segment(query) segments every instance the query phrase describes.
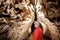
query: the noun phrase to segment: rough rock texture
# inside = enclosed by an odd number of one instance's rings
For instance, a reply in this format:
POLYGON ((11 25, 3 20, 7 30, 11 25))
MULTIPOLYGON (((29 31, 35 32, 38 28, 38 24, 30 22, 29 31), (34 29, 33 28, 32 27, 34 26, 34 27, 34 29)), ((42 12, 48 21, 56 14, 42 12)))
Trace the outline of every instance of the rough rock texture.
POLYGON ((2 0, 0 1, 0 34, 2 34, 2 35, 0 35, 0 40, 5 40, 6 39, 7 40, 8 39, 8 40, 24 40, 28 38, 28 33, 29 33, 28 31, 30 26, 31 27, 31 25, 34 20, 33 19, 34 19, 34 9, 31 3, 30 2, 29 0, 2 0), (4 37, 6 37, 6 35, 4 36, 5 33, 7 33, 7 38, 4 38, 4 37), (4 31, 8 31, 4 33, 4 31), (2 36, 4 36, 3 38, 2 36), (7 25, 7 26, 6 26, 7 25), (2 33, 3 33, 3 34, 2 33))
MULTIPOLYGON (((40 23, 43 24, 44 26, 43 26, 43 34, 45 30, 45 36, 48 36, 47 38, 51 38, 50 40, 60 40, 59 38, 60 38, 60 35, 59 35, 60 34, 59 31, 60 31, 60 29, 59 30, 57 25, 60 24, 59 21, 60 21, 60 19, 57 19, 60 18, 60 11, 59 10, 60 10, 59 3, 58 4, 59 0, 43 0, 42 2, 41 0, 38 0, 36 5, 37 5, 37 8, 36 8, 37 10, 36 11, 37 12, 37 18, 40 23), (40 5, 38 6, 38 5, 40 5), (49 20, 48 20, 49 19, 49 20), (59 20, 59 21, 58 20, 59 20), (57 23, 58 23, 58 24, 57 23), (44 24, 45 24, 45 25, 44 24), (47 31, 48 30, 48 31, 47 31)), ((59 28, 60 28, 60 27, 59 28)))
POLYGON ((60 1, 60 0, 0 0, 0 40, 28 40, 26 39, 31 40, 32 40, 33 36, 33 33, 29 32, 30 27, 31 29, 31 25, 34 21, 35 17, 35 12, 37 16, 36 16, 39 22, 42 24, 43 28, 44 38, 42 39, 47 40, 60 40, 59 37, 60 37, 59 32, 60 34, 60 18, 59 20, 60 16, 60 3, 59 5, 60 1), (29 33, 31 33, 30 37, 29 34, 29 33))

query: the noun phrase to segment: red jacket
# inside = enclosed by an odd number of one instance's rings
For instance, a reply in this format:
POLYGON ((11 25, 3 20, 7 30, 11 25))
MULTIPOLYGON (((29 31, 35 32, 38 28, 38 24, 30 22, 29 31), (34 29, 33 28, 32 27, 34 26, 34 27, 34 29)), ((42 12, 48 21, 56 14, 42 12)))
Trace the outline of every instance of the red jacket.
POLYGON ((34 31, 34 33, 33 40, 43 40, 43 31, 40 27, 39 25, 34 31))

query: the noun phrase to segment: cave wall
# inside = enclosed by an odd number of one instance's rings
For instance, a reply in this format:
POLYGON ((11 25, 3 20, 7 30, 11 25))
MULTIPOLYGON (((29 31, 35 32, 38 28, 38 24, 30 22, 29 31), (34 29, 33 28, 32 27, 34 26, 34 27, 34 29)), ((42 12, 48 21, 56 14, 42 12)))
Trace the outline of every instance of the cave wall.
MULTIPOLYGON (((60 28, 60 27, 59 27, 60 25, 58 25, 60 20, 59 17, 60 18, 60 5, 59 4, 60 2, 59 0, 42 0, 42 3, 39 4, 38 2, 41 1, 41 0, 36 0, 37 2, 36 2, 37 4, 35 4, 35 0, 0 0, 0 35, 1 37, 0 37, 0 40, 4 40, 5 38, 6 40, 24 40, 28 38, 29 31, 28 31, 34 21, 35 18, 35 14, 34 13, 36 13, 38 20, 40 17, 38 18, 38 12, 37 12, 38 9, 40 9, 40 8, 38 8, 35 10, 35 6, 41 5, 42 6, 42 9, 40 11, 42 11, 47 19, 49 19, 49 24, 51 22, 54 23, 56 25, 56 27, 58 26, 58 28, 60 28), (58 22, 56 23, 56 22, 58 22), (35 12, 36 11, 36 12, 35 12)), ((48 32, 46 32, 46 35, 48 32)), ((40 13, 41 14, 41 13, 40 13)), ((41 20, 42 20, 42 19, 41 20)), ((60 30, 60 29, 59 29, 60 30)), ((49 36, 49 35, 48 35, 49 36)))

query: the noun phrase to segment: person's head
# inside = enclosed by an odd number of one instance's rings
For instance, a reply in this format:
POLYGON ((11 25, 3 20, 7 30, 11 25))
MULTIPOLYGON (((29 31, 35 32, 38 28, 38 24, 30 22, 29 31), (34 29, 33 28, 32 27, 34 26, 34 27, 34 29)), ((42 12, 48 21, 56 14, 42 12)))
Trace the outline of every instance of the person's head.
POLYGON ((36 29, 39 25, 40 25, 38 21, 36 21, 34 23, 36 29))
POLYGON ((42 25, 37 21, 36 21, 32 23, 32 28, 31 26, 32 33, 34 30, 35 29, 39 26, 42 28, 42 25))

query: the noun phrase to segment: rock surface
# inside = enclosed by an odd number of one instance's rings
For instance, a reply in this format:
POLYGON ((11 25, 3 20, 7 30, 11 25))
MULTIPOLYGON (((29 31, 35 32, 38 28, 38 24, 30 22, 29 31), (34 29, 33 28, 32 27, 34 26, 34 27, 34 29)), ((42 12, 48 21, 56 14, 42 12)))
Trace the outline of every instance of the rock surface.
POLYGON ((42 39, 47 40, 60 40, 59 37, 60 37, 59 32, 60 34, 60 3, 59 5, 60 1, 60 0, 42 0, 44 1, 40 0, 0 0, 0 40, 28 40, 26 39, 31 40, 33 40, 32 37, 33 37, 33 33, 32 32, 30 36, 29 37, 30 32, 29 34, 29 28, 31 28, 32 24, 34 22, 35 16, 35 12, 37 16, 36 16, 38 21, 42 24, 43 28, 44 38, 42 39))

